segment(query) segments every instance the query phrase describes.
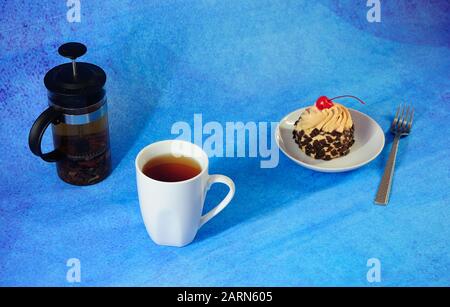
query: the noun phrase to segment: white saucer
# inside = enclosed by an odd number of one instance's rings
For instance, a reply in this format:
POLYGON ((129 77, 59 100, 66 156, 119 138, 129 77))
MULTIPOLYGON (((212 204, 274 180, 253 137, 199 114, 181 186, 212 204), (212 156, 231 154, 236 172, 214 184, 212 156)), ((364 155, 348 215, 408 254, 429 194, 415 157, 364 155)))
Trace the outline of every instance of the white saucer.
POLYGON ((278 146, 285 155, 298 164, 312 170, 323 172, 343 172, 353 170, 362 166, 372 161, 379 155, 383 148, 385 143, 384 133, 378 124, 370 117, 358 111, 349 108, 355 128, 354 136, 355 142, 351 148, 349 154, 345 156, 328 161, 321 160, 317 160, 308 156, 300 150, 293 138, 293 134, 294 124, 297 120, 305 108, 301 108, 289 114, 281 120, 276 130, 276 141, 278 146))

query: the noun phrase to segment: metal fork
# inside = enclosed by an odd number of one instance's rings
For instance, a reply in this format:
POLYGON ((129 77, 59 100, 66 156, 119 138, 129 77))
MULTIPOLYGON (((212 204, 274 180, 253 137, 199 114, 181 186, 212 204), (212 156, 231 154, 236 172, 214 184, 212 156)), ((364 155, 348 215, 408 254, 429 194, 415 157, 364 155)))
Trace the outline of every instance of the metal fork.
POLYGON ((395 164, 399 141, 402 136, 407 136, 411 131, 413 121, 414 113, 414 108, 410 106, 400 105, 397 110, 395 117, 391 125, 390 130, 391 133, 394 134, 394 138, 390 154, 387 162, 385 168, 384 173, 375 198, 375 203, 379 205, 387 205, 389 200, 389 196, 391 188, 392 180, 395 164))

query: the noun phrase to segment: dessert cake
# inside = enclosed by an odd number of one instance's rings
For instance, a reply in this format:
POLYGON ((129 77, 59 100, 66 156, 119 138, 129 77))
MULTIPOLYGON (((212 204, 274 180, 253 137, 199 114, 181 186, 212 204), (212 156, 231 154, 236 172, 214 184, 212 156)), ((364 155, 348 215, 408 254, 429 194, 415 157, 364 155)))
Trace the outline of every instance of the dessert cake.
POLYGON ((325 96, 321 96, 317 101, 315 105, 305 109, 295 123, 293 133, 293 137, 300 149, 307 155, 316 159, 329 160, 347 155, 350 151, 351 146, 354 144, 354 127, 351 115, 347 108, 340 104, 331 102, 334 98, 349 97, 355 98, 362 102, 359 98, 347 95, 329 99, 325 96))

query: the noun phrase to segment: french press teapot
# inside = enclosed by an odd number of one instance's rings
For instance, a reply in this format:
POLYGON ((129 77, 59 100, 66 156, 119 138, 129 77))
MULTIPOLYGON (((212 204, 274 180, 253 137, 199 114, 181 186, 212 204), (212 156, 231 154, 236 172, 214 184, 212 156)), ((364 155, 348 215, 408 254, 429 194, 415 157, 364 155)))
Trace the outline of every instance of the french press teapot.
POLYGON ((88 185, 97 183, 107 177, 111 171, 111 162, 107 107, 107 102, 104 87, 106 80, 106 73, 99 67, 90 63, 76 62, 77 58, 85 54, 88 49, 81 43, 66 43, 59 47, 58 51, 61 56, 71 59, 71 63, 66 63, 53 68, 45 74, 44 83, 48 91, 48 107, 37 119, 30 130, 29 139, 29 146, 33 154, 37 155, 47 162, 56 162, 58 175, 65 182, 76 185, 88 185), (41 146, 41 141, 45 131, 51 123, 52 127, 54 150, 47 153, 42 153, 41 146))

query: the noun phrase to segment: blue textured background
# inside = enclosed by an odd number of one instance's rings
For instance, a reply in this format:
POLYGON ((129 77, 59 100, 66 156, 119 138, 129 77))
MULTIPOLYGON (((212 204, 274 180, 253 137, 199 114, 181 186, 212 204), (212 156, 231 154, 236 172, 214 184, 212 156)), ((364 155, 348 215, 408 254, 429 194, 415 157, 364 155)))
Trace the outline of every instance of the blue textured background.
MULTIPOLYGON (((0 285, 72 285, 66 282, 67 258, 80 258, 83 285, 366 285, 367 259, 380 258, 382 268, 382 285, 450 285, 449 133, 450 111, 450 7, 448 1, 382 1, 382 23, 368 23, 366 19, 366 1, 262 1, 226 0, 168 1, 82 1, 82 23, 67 23, 65 1, 2 1, 0 7, 0 285), (277 121, 292 110, 310 104, 320 95, 336 95, 350 93, 366 99, 367 106, 350 105, 374 117, 386 132, 396 106, 402 102, 414 103, 417 113, 413 135, 401 141, 391 201, 388 207, 375 206, 372 201, 380 179, 392 138, 387 134, 387 148, 377 160, 357 171, 341 174, 316 173, 299 167, 280 154, 279 167, 261 170, 257 158, 211 158, 211 172, 229 175, 236 181, 237 193, 230 206, 203 228, 193 243, 182 249, 157 246, 149 239, 140 216, 134 176, 134 157, 143 146, 158 140, 171 138, 171 124, 180 120, 192 123, 194 113, 203 113, 203 121, 277 121), (98 64, 107 72, 114 171, 108 179, 95 186, 75 187, 59 181, 54 167, 33 156, 27 146, 28 129, 47 104, 43 76, 52 67, 65 61, 55 51, 62 42, 83 41, 89 48, 84 60, 98 64)), ((206 207, 211 208, 227 191, 219 185, 209 193, 206 207)), ((50 135, 46 134, 46 149, 51 147, 50 135)))

